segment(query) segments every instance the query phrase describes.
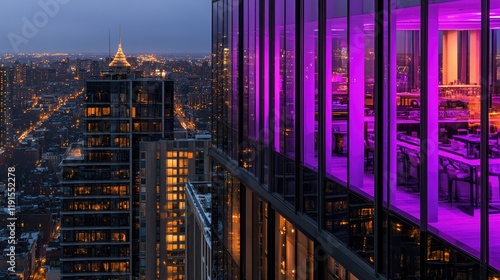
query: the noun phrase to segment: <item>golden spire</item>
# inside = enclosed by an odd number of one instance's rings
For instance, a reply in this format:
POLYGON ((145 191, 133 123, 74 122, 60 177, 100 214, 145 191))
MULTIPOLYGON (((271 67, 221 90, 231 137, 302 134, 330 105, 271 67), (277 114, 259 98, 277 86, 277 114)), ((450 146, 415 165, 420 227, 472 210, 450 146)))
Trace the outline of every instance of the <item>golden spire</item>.
POLYGON ((109 67, 129 67, 131 66, 126 59, 126 57, 122 49, 122 44, 121 27, 120 29, 119 42, 118 49, 113 60, 109 65, 109 67))

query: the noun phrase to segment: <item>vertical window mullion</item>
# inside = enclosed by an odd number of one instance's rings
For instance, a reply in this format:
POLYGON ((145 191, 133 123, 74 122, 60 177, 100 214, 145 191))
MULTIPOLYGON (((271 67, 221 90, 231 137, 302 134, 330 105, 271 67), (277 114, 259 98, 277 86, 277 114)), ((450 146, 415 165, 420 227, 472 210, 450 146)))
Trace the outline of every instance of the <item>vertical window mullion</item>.
POLYGON ((481 196, 480 211, 480 249, 481 269, 480 273, 481 279, 488 279, 489 249, 489 176, 485 175, 489 173, 489 122, 490 100, 489 71, 490 73, 489 63, 490 47, 489 43, 490 37, 489 31, 490 27, 490 0, 481 0, 481 63, 480 67, 481 105, 481 123, 480 158, 480 169, 482 175, 480 179, 481 196))

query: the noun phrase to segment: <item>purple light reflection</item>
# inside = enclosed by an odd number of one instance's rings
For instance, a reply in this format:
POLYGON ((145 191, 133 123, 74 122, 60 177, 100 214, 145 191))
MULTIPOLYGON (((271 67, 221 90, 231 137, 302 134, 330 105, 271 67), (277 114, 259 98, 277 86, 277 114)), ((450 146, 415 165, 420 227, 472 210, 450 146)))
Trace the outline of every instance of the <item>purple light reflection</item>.
MULTIPOLYGON (((364 170, 364 130, 359 128, 364 127, 366 65, 365 48, 365 31, 373 30, 373 25, 360 18, 359 22, 351 22, 349 54, 349 117, 349 160, 343 168, 353 170, 364 170)), ((431 167, 433 171, 428 175, 430 191, 428 199, 431 227, 434 233, 460 248, 476 256, 479 249, 479 238, 472 240, 466 239, 463 235, 479 236, 478 215, 471 217, 461 211, 457 207, 444 204, 437 201, 438 176, 437 172, 438 156, 427 156, 432 162, 431 167), (471 223, 471 228, 458 231, 452 228, 464 223, 471 223)), ((437 120, 439 112, 438 86, 439 56, 439 41, 443 40, 437 31, 446 31, 444 37, 453 37, 456 30, 479 30, 480 13, 471 13, 471 9, 465 8, 464 14, 453 14, 452 9, 440 9, 433 30, 436 31, 429 42, 429 46, 434 46, 435 53, 431 52, 432 58, 427 62, 435 72, 429 81, 430 106, 427 110, 431 113, 426 117, 431 125, 428 132, 433 133, 439 129, 437 120)), ((266 45, 264 57, 265 65, 264 78, 269 76, 269 59, 275 59, 275 87, 274 96, 270 96, 268 79, 264 79, 265 89, 263 93, 265 123, 269 118, 269 98, 275 98, 274 124, 275 150, 280 152, 280 143, 284 142, 280 125, 286 115, 290 113, 283 101, 289 93, 283 87, 283 81, 290 78, 280 74, 282 59, 283 40, 280 36, 280 30, 285 26, 277 26, 274 42, 275 58, 268 58, 269 38, 265 37, 266 45)), ((311 54, 315 51, 309 41, 304 43, 304 95, 303 106, 304 126, 304 162, 314 166, 317 162, 315 156, 314 135, 317 131, 314 114, 317 109, 315 99, 317 88, 316 82, 311 77, 316 62, 311 54)), ((491 242, 491 264, 500 270, 500 214, 491 214, 490 218, 491 242)), ((419 14, 416 8, 403 9, 398 15, 397 30, 418 30, 420 26, 419 14)), ((373 192, 373 178, 369 173, 363 178, 355 172, 351 172, 350 183, 368 193, 373 192)), ((333 166, 333 135, 331 118, 326 118, 326 139, 327 167, 333 166)), ((442 83, 447 83, 458 79, 456 58, 446 58, 442 83)), ((326 81, 332 81, 333 65, 332 66, 333 55, 332 42, 328 39, 326 57, 326 81)), ((459 54, 449 46, 457 43, 454 38, 447 38, 441 54, 455 57, 459 54)), ((405 207, 409 200, 396 206, 409 215, 419 219, 419 209, 405 207)), ((332 112, 332 96, 335 96, 331 86, 326 86, 326 112, 332 112)), ((500 29, 498 10, 491 13, 492 24, 491 29, 500 29)), ((305 27, 305 38, 315 37, 317 29, 305 27)), ((478 72, 468 68, 472 81, 480 82, 478 72)), ((391 189, 391 197, 407 196, 407 192, 391 189)), ((331 32, 342 33, 343 28, 332 25, 331 32)), ((393 109, 397 102, 395 95, 391 95, 390 103, 393 109)), ((472 62, 479 53, 473 49, 470 58, 472 62)), ((341 39, 343 35, 333 34, 330 39, 341 39)), ((270 132, 266 124, 264 130, 266 140, 270 132)), ((396 157, 391 157, 392 165, 396 165, 396 157)), ((432 145, 437 145, 437 139, 431 139, 432 145)), ((393 62, 391 70, 397 70, 393 62)), ((397 129, 393 127, 391 131, 395 134, 397 129)), ((472 1, 453 1, 463 3, 472 1)), ((419 204, 419 200, 415 199, 414 203, 419 204)), ((476 67, 478 63, 471 63, 476 67)), ((329 175, 334 175, 328 170, 329 175)))

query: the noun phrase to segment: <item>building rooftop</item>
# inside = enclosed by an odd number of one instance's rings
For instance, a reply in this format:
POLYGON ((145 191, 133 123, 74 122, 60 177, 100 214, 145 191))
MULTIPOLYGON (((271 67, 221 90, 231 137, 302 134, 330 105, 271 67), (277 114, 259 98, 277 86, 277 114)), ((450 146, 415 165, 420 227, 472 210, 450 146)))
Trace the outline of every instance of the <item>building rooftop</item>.
POLYGON ((40 232, 26 232, 22 233, 18 240, 21 241, 21 240, 25 240, 27 243, 27 249, 30 250, 37 240, 38 240, 40 232))
POLYGON ((83 144, 82 142, 78 142, 76 143, 72 143, 63 157, 63 162, 68 161, 82 160, 84 159, 83 148, 83 144))

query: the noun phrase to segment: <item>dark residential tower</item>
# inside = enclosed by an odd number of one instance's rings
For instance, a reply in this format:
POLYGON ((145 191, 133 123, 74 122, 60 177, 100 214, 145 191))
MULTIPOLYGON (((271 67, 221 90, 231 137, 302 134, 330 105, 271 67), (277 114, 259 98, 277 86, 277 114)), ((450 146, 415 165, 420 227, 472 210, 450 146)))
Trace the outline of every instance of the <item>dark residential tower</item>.
POLYGON ((186 231, 186 196, 185 187, 187 182, 200 182, 209 183, 210 178, 209 172, 208 149, 211 137, 207 134, 198 134, 193 138, 183 138, 176 135, 176 140, 170 140, 150 142, 142 142, 140 146, 141 185, 140 202, 140 219, 141 225, 140 240, 141 280, 155 279, 176 280, 187 279, 189 271, 194 269, 192 264, 187 263, 190 252, 186 251, 186 241, 189 237, 186 231))
POLYGON ((85 116, 83 120, 86 128, 83 142, 70 150, 61 165, 62 169, 63 204, 61 212, 61 245, 62 249, 61 262, 61 279, 135 279, 139 274, 139 194, 140 190, 139 177, 139 142, 144 141, 153 141, 173 138, 173 105, 174 81, 142 78, 132 71, 123 52, 120 38, 118 50, 109 70, 86 82, 85 107, 85 116))

